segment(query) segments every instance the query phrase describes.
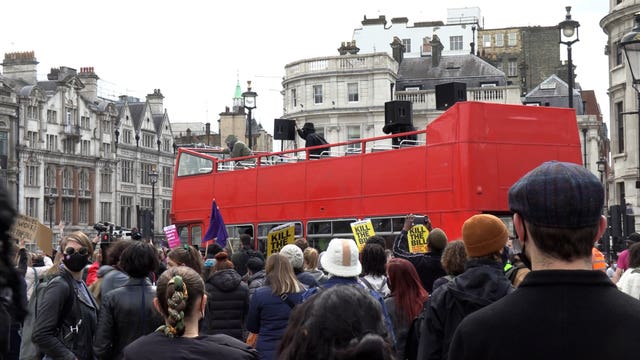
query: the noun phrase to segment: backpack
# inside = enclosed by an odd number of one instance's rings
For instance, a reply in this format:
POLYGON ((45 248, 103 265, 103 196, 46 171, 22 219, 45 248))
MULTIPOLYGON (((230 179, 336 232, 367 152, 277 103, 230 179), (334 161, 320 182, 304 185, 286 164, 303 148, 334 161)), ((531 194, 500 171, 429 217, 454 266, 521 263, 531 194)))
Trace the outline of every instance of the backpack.
POLYGON ((424 304, 422 310, 416 318, 412 322, 409 328, 407 335, 406 341, 404 358, 406 359, 413 360, 417 359, 419 343, 420 341, 421 330, 426 317, 427 306, 428 300, 424 304))
POLYGON ((391 296, 390 295, 389 293, 385 294, 382 291, 387 283, 388 280, 386 276, 385 276, 383 281, 379 287, 377 288, 372 284, 363 276, 358 279, 370 290, 376 291, 379 294, 385 299, 391 296))
MULTIPOLYGON (((44 354, 38 349, 37 345, 33 343, 32 338, 34 328, 37 321, 37 315, 38 304, 44 299, 46 292, 45 290, 49 283, 55 279, 61 277, 57 274, 52 276, 50 275, 39 278, 36 271, 34 271, 35 277, 32 295, 28 302, 28 313, 23 323, 21 335, 20 354, 19 360, 39 360, 43 358, 44 354)), ((63 314, 71 310, 66 305, 63 309, 63 314)), ((74 291, 70 291, 72 295, 74 291)))

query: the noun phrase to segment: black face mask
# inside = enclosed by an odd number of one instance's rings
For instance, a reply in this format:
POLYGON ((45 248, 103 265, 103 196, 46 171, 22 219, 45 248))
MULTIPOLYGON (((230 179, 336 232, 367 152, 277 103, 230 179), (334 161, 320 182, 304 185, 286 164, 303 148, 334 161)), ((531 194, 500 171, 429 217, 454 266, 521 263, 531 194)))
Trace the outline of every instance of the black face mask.
POLYGON ((83 255, 79 253, 75 253, 70 255, 69 254, 65 254, 63 259, 63 263, 67 269, 73 272, 78 272, 82 270, 88 263, 88 259, 87 255, 83 255))

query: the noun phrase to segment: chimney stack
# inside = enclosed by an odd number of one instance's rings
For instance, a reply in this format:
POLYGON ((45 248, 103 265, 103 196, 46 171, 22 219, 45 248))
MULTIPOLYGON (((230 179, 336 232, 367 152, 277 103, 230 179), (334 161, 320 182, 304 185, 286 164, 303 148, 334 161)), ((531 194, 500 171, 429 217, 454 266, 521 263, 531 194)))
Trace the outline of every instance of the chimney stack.
POLYGON ((93 67, 81 67, 78 76, 82 82, 85 86, 80 92, 85 98, 92 102, 97 100, 98 95, 97 94, 98 86, 97 82, 99 78, 95 73, 93 67))
POLYGON ((35 85, 37 82, 37 66, 38 62, 35 57, 34 51, 29 51, 27 52, 21 52, 5 53, 4 60, 2 64, 3 68, 3 73, 6 78, 13 80, 21 80, 28 84, 35 85))
POLYGON ((405 50, 405 46, 399 38, 394 36, 392 43, 390 43, 390 45, 392 49, 392 56, 399 64, 402 62, 405 50))
POLYGON ((443 47, 442 43, 440 41, 438 36, 434 34, 433 39, 430 43, 432 50, 432 67, 438 67, 441 59, 443 47))
POLYGON ((150 105, 152 115, 153 114, 162 114, 164 113, 163 108, 163 101, 164 97, 161 92, 160 89, 154 89, 153 93, 146 96, 146 99, 150 105))

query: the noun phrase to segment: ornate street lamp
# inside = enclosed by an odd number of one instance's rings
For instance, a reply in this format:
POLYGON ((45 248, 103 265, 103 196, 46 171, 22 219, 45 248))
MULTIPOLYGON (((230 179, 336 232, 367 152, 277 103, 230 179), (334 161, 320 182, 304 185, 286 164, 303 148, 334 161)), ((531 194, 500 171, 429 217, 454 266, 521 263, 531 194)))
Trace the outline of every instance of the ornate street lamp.
POLYGON ((252 126, 252 110, 256 108, 256 101, 257 93, 252 91, 251 90, 251 81, 247 81, 247 91, 242 94, 244 102, 244 108, 249 111, 247 117, 248 139, 249 137, 248 144, 249 148, 253 151, 252 126))
POLYGON ((151 239, 154 240, 155 228, 154 224, 155 216, 155 187, 158 181, 159 174, 158 173, 155 167, 154 166, 149 174, 149 179, 152 186, 152 204, 150 224, 151 230, 151 239))
POLYGON ((572 55, 572 44, 579 41, 578 29, 580 25, 577 21, 571 19, 571 6, 566 6, 565 8, 567 12, 565 19, 557 25, 559 31, 560 39, 559 43, 563 44, 567 46, 568 78, 568 87, 569 107, 573 109, 573 95, 574 81, 572 55))

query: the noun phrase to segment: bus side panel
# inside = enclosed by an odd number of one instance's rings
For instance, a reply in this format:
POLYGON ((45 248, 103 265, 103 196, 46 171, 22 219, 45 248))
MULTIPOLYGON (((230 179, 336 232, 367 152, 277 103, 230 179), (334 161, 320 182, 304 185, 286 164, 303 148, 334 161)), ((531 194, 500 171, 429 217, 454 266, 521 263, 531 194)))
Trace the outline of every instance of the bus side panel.
POLYGON ((319 160, 310 160, 305 162, 306 168, 306 182, 302 180, 306 187, 306 197, 307 201, 305 212, 309 218, 320 217, 343 217, 356 216, 361 213, 362 176, 363 172, 362 165, 362 156, 344 156, 342 157, 330 158, 319 160))
POLYGON ((291 164, 281 164, 274 166, 262 166, 257 169, 260 180, 257 184, 257 189, 256 193, 257 201, 260 205, 256 215, 258 222, 278 221, 284 219, 294 220, 295 219, 302 219, 305 212, 305 196, 306 192, 305 185, 307 183, 306 164, 302 163, 293 163, 291 164))
POLYGON ((365 214, 376 214, 385 215, 415 213, 423 213, 426 207, 425 198, 425 179, 427 171, 426 163, 426 146, 416 146, 405 148, 365 154, 363 158, 362 169, 362 207, 361 212, 365 214))
POLYGON ((256 206, 257 176, 257 172, 253 169, 245 169, 219 173, 215 175, 215 188, 213 193, 226 223, 236 223, 255 219, 258 210, 256 206))
POLYGON ((180 177, 178 181, 174 180, 174 184, 178 182, 181 186, 174 186, 172 190, 172 201, 171 206, 172 222, 185 220, 202 219, 202 213, 209 215, 211 210, 211 204, 213 199, 214 177, 209 174, 204 174, 180 177))

